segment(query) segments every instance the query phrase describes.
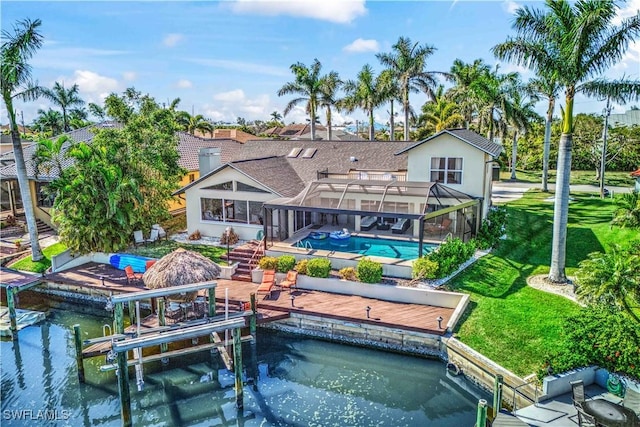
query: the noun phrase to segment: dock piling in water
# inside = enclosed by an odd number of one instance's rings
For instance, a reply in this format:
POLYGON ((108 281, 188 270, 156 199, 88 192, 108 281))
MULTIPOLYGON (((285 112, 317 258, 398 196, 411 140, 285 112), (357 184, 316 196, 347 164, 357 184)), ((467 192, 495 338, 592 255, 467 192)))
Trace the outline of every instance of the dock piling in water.
POLYGON ((78 375, 78 379, 80 383, 85 383, 85 376, 83 360, 82 349, 82 341, 80 325, 78 324, 73 324, 74 334, 74 340, 75 346, 77 367, 78 375))

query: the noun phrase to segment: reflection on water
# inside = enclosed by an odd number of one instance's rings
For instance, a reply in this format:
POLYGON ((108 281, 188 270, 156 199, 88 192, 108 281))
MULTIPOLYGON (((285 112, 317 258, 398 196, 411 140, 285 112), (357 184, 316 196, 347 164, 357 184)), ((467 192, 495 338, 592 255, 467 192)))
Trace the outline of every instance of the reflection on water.
MULTIPOLYGON (((454 426, 474 425, 477 399, 490 397, 460 379, 448 377, 441 362, 258 330, 257 356, 252 357, 250 344, 244 345, 243 358, 248 378, 259 372, 258 385, 245 384, 245 405, 243 413, 236 412, 233 374, 226 371, 218 356, 208 352, 172 359, 166 367, 159 363, 144 364, 145 389, 141 392, 136 392, 135 373, 129 371, 134 425, 143 426, 454 426)), ((110 319, 66 310, 50 309, 46 322, 21 330, 18 341, 1 341, 1 425, 120 426, 120 406, 115 372, 100 373, 99 368, 105 361, 101 357, 85 360, 86 384, 78 384, 75 362, 72 325, 80 322, 84 338, 102 336, 102 325, 110 323, 110 319)))

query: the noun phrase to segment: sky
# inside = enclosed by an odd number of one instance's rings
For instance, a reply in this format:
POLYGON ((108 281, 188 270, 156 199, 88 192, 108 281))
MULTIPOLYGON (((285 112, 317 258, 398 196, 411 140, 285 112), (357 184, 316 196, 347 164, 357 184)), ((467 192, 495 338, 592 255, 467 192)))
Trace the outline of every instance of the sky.
MULTIPOLYGON (((278 2, 249 0, 210 1, 103 1, 41 2, 4 0, 0 3, 1 29, 9 32, 18 20, 40 19, 44 45, 31 59, 33 77, 41 86, 52 87, 57 80, 69 87, 77 82, 83 100, 100 104, 110 92, 122 93, 128 86, 151 95, 161 104, 179 97, 181 101, 178 108, 217 121, 233 123, 238 116, 250 120, 269 120, 273 110, 281 114, 292 96, 278 97, 277 92, 284 84, 294 80, 289 66, 299 61, 309 66, 316 57, 321 63, 323 74, 336 70, 343 80, 354 79, 364 64, 370 64, 378 73, 382 68, 375 53, 388 52, 400 36, 435 47, 435 53, 428 58, 426 68, 431 71, 448 71, 456 58, 469 62, 480 57, 493 67, 498 63, 490 49, 516 33, 511 29, 516 9, 523 5, 542 9, 543 2, 489 1, 376 1, 354 0, 303 0, 278 2)), ((636 41, 629 49, 624 59, 605 73, 607 77, 640 79, 640 42, 636 41)), ((27 103, 15 102, 27 125, 36 117, 37 111, 51 106, 45 99, 27 103)), ((604 101, 576 97, 575 112, 603 114, 604 101)), ((350 114, 342 112, 332 114, 334 124, 365 119, 365 113, 358 111, 350 114)), ((307 117, 302 104, 284 117, 285 123, 302 122, 307 117)), ((620 16, 630 16, 640 10, 640 0, 630 0, 621 5, 620 16)), ((525 81, 534 76, 527 69, 503 62, 500 72, 519 71, 525 81)), ((388 105, 376 110, 375 117, 378 123, 389 122, 388 105)), ((417 110, 426 100, 423 94, 411 94, 411 103, 417 110)), ((0 106, 0 123, 8 123, 6 108, 0 106)), ((536 109, 542 115, 547 107, 542 101, 536 109)), ((614 105, 614 112, 625 112, 625 106, 614 105)))

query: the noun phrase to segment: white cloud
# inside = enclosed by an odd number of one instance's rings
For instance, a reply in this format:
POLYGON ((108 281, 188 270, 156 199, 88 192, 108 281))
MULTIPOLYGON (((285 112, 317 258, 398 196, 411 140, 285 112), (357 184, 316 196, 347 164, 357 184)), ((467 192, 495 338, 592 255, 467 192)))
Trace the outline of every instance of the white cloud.
MULTIPOLYGON (((621 61, 612 69, 625 73, 625 76, 635 79, 640 78, 640 41, 636 40, 630 43, 627 51, 621 61)), ((640 9, 640 0, 629 0, 628 2, 623 4, 613 22, 616 25, 620 25, 623 19, 629 18, 637 14, 640 9)))
POLYGON ((137 73, 132 71, 127 71, 122 74, 124 80, 130 82, 130 81, 134 81, 137 77, 137 73))
POLYGON ((613 20, 614 25, 619 25, 623 20, 631 17, 637 14, 640 9, 640 0, 627 0, 627 2, 622 4, 616 16, 613 20))
POLYGON ((215 105, 204 105, 205 116, 216 121, 236 122, 237 117, 242 117, 248 120, 267 120, 271 111, 278 109, 278 107, 271 104, 270 97, 265 94, 256 95, 255 97, 249 98, 242 89, 237 89, 219 93, 213 95, 215 105))
POLYGON ((502 6, 503 10, 509 14, 514 15, 521 5, 512 0, 506 0, 502 2, 502 6))
POLYGON ((175 86, 178 88, 183 89, 188 89, 193 87, 193 85, 191 81, 186 79, 181 79, 177 81, 175 86))
POLYGON ((280 77, 285 77, 291 74, 288 68, 278 67, 241 61, 217 59, 195 58, 188 58, 184 60, 210 67, 255 74, 262 74, 280 77))
POLYGON ((380 49, 378 41, 374 39, 366 39, 358 38, 348 45, 343 48, 343 51, 351 53, 370 52, 378 52, 380 49))
POLYGON ((349 23, 358 17, 365 15, 367 11, 364 0, 310 0, 284 1, 238 0, 231 4, 231 10, 236 13, 243 14, 255 14, 271 16, 285 15, 323 20, 338 23, 349 23))
POLYGON ((184 35, 179 33, 169 33, 164 37, 163 42, 162 42, 165 47, 175 47, 176 45, 184 40, 184 35))
POLYGON ((120 85, 116 79, 109 77, 100 75, 94 72, 86 70, 76 70, 71 78, 61 77, 55 80, 58 81, 65 82, 68 87, 74 84, 78 84, 81 96, 86 102, 102 102, 110 93, 118 91, 120 89, 120 85))
POLYGON ((214 95, 213 99, 217 101, 227 102, 231 102, 244 101, 245 97, 244 91, 241 89, 237 89, 231 91, 219 93, 214 95))

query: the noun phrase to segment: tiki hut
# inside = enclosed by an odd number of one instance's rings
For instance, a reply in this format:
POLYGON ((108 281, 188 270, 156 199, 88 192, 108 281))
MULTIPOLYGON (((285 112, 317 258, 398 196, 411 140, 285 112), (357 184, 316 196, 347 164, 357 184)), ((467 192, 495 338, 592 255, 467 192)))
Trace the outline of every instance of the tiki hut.
MULTIPOLYGON (((163 257, 151 266, 143 275, 143 280, 146 287, 150 289, 156 289, 215 280, 219 275, 221 270, 218 265, 201 254, 181 248, 179 248, 163 257)), ((195 292, 187 295, 181 295, 172 296, 172 299, 187 301, 192 301, 197 296, 195 292)))

